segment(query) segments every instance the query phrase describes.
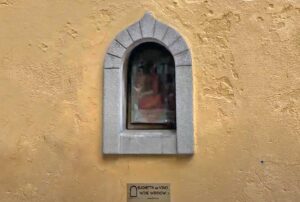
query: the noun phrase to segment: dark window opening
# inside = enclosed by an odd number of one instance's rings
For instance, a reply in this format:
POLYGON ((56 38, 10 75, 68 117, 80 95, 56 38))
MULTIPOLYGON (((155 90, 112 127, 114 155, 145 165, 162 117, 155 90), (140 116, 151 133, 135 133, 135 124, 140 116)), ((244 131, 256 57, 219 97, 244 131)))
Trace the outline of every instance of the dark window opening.
POLYGON ((164 46, 151 42, 146 42, 134 48, 130 55, 128 63, 127 88, 127 129, 176 129, 176 105, 175 72, 175 65, 173 57, 169 51, 164 46))

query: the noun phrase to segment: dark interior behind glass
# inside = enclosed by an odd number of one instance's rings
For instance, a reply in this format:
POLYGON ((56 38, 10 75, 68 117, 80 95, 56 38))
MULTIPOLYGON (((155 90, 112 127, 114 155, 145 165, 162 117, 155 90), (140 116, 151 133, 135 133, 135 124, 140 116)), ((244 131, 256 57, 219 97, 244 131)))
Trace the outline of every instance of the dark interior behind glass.
POLYGON ((175 78, 175 65, 174 60, 170 52, 163 46, 159 44, 151 42, 143 43, 133 49, 128 60, 127 91, 127 129, 176 129, 176 101, 175 78))

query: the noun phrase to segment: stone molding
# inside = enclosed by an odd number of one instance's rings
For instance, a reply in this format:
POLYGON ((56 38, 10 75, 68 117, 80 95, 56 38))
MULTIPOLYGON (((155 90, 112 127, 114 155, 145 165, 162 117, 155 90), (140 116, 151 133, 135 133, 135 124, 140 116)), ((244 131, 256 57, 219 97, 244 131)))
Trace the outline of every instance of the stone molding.
POLYGON ((142 19, 120 32, 111 43, 105 56, 104 65, 104 84, 103 107, 103 154, 193 154, 194 150, 193 109, 193 87, 192 66, 191 53, 183 37, 173 28, 158 21, 147 11, 142 19), (127 60, 132 50, 140 44, 146 42, 154 42, 162 45, 168 49, 174 58, 175 64, 176 105, 176 130, 126 130, 126 84, 127 60))

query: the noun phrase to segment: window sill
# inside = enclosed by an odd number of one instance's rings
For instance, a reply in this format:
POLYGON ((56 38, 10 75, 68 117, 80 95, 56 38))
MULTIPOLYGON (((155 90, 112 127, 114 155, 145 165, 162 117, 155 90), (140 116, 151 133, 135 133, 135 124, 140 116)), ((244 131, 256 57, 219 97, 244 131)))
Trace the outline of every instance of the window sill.
POLYGON ((120 135, 120 153, 125 154, 177 154, 176 147, 176 130, 124 130, 120 135))

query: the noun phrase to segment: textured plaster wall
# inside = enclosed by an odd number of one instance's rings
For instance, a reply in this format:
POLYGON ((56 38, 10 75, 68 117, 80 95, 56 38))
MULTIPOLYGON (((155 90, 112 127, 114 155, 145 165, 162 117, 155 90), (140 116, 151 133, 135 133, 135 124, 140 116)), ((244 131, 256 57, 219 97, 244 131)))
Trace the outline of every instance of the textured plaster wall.
POLYGON ((0 0, 0 202, 28 201, 39 202, 61 201, 72 202, 126 202, 126 182, 171 182, 172 202, 207 202, 260 201, 295 202, 300 201, 300 2, 296 0, 290 1, 252 0, 142 0, 10 0, 0 0), (179 30, 189 43, 193 55, 195 126, 195 155, 191 157, 161 156, 122 156, 104 157, 101 152, 103 57, 110 42, 118 32, 140 18, 146 10, 152 11, 157 18, 179 30))

